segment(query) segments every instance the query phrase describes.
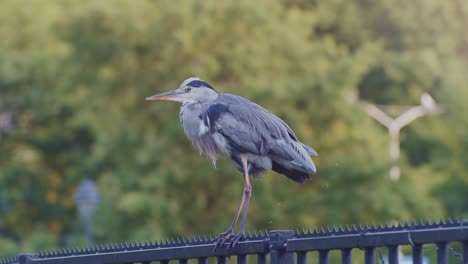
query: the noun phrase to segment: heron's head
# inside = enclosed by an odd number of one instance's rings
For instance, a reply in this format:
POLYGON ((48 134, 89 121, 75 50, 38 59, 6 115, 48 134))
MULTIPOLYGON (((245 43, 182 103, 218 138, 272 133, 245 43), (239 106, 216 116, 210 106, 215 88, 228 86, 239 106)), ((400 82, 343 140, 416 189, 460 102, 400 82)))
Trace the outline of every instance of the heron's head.
POLYGON ((167 100, 180 102, 185 103, 208 102, 216 99, 219 95, 217 91, 211 86, 206 82, 200 79, 201 78, 192 77, 187 79, 182 83, 178 89, 160 94, 157 94, 146 98, 147 101, 162 100, 167 100))

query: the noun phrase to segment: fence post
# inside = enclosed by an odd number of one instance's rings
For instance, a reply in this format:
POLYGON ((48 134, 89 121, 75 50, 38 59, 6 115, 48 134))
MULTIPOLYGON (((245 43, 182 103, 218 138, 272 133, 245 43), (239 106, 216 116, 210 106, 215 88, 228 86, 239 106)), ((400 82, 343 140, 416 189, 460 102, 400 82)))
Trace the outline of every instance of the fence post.
POLYGON ((287 241, 294 236, 294 232, 291 230, 272 230, 269 237, 270 239, 269 243, 270 253, 270 264, 294 264, 294 253, 286 252, 287 241))
POLYGON ((33 254, 25 254, 27 253, 19 255, 19 264, 28 264, 32 263, 32 260, 33 254))

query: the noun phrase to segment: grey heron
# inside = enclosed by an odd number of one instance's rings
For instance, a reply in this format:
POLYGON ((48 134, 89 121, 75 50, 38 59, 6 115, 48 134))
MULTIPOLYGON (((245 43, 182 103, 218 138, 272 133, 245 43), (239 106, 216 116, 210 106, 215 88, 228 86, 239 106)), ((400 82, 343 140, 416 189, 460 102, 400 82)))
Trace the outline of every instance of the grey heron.
POLYGON ((252 190, 250 182, 250 176, 256 176, 270 169, 298 183, 303 183, 310 178, 310 174, 315 173, 316 168, 310 156, 318 154, 315 150, 299 141, 292 129, 281 119, 252 101, 236 95, 218 93, 212 86, 199 78, 193 77, 185 80, 178 89, 145 98, 149 101, 158 100, 167 100, 181 102, 180 121, 186 136, 202 155, 206 155, 214 164, 221 155, 229 158, 237 169, 243 174, 244 188, 242 198, 234 218, 229 228, 218 236, 216 246, 229 242, 228 247, 234 247, 244 234, 246 217, 252 190), (242 219, 238 234, 235 234, 234 230, 242 212, 242 219))

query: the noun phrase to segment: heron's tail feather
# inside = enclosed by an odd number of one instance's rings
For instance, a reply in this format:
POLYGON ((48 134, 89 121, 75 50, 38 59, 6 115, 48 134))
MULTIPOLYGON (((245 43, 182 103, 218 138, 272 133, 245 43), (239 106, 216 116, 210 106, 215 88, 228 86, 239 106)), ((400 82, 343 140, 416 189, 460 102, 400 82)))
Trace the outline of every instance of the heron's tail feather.
POLYGON ((317 151, 313 149, 313 148, 302 143, 301 143, 302 145, 309 155, 315 156, 319 156, 318 155, 317 151))
POLYGON ((272 164, 272 170, 278 173, 286 176, 290 179, 296 182, 301 184, 305 182, 306 180, 311 178, 309 174, 298 170, 285 168, 285 167, 280 165, 279 163, 273 161, 272 164))

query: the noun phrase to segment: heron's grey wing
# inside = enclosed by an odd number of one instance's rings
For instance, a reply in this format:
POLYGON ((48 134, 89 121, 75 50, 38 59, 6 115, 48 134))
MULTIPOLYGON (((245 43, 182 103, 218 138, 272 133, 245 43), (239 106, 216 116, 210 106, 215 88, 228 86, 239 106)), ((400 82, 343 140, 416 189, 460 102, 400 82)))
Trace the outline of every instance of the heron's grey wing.
POLYGON ((205 130, 201 129, 201 132, 205 131, 213 134, 218 133, 222 135, 228 142, 231 147, 231 152, 250 153, 261 155, 266 154, 266 150, 264 147, 264 141, 259 133, 252 129, 252 126, 231 109, 231 105, 223 103, 214 103, 206 110, 203 121, 206 128, 205 130))
POLYGON ((216 101, 225 105, 229 108, 229 112, 237 119, 243 122, 245 126, 255 130, 258 133, 263 134, 267 132, 274 138, 290 137, 292 139, 297 140, 295 133, 291 130, 287 124, 279 118, 264 108, 257 104, 240 96, 229 94, 222 94, 216 101))
POLYGON ((239 149, 247 151, 255 154, 272 156, 273 160, 290 169, 299 169, 305 172, 311 173, 315 172, 315 167, 310 157, 311 154, 316 154, 315 150, 299 142, 296 136, 286 123, 279 118, 262 107, 246 99, 239 96, 227 94, 222 94, 216 101, 214 105, 210 106, 206 113, 207 123, 212 128, 219 129, 226 138, 239 149))

